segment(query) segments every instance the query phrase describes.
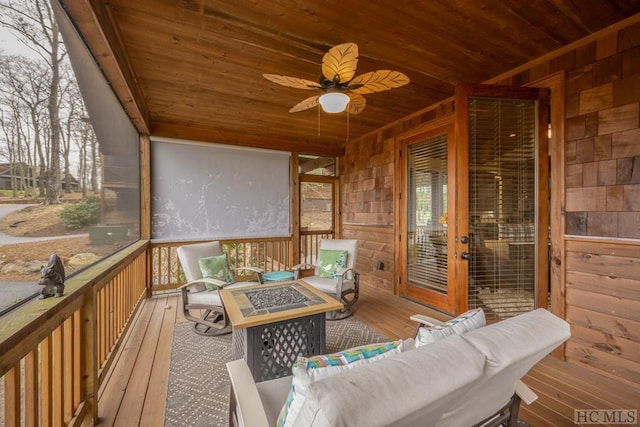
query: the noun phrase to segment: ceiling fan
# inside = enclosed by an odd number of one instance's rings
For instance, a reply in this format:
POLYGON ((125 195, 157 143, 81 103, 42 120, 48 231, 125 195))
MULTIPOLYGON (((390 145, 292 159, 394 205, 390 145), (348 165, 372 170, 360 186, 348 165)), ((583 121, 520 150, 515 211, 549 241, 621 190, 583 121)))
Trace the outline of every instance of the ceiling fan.
POLYGON ((318 82, 295 77, 272 74, 262 74, 266 79, 281 85, 300 89, 315 90, 321 90, 322 94, 310 97, 302 101, 289 110, 289 112, 297 112, 307 110, 320 104, 325 112, 338 113, 346 110, 351 114, 358 114, 366 107, 366 100, 362 95, 396 88, 407 84, 410 80, 406 75, 398 71, 380 70, 370 72, 354 77, 358 60, 358 46, 354 43, 345 43, 333 47, 324 55, 322 63, 322 73, 318 82))

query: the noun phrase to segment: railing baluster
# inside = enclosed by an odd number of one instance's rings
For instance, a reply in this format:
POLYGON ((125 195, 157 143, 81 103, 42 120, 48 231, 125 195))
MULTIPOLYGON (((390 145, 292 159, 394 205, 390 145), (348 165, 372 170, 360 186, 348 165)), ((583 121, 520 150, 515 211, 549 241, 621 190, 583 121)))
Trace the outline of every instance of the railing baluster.
POLYGON ((63 324, 62 343, 62 349, 63 365, 61 383, 62 381, 63 401, 63 415, 64 425, 68 425, 68 424, 72 417, 74 412, 73 391, 74 377, 76 373, 74 370, 74 356, 73 351, 74 329, 74 322, 73 317, 68 317, 63 324))
POLYGON ((58 427, 64 425, 63 410, 63 379, 65 375, 63 365, 63 330, 61 325, 53 331, 51 343, 52 343, 52 400, 52 423, 54 427, 58 427))
POLYGON ((38 425, 39 412, 38 391, 38 380, 39 376, 37 350, 35 349, 27 354, 24 359, 24 368, 25 372, 24 376, 25 388, 25 426, 33 426, 38 425))
POLYGON ((81 368, 82 370, 81 361, 81 343, 82 337, 81 324, 81 313, 79 309, 74 313, 73 320, 74 324, 73 331, 73 370, 74 374, 73 389, 73 396, 72 398, 74 410, 78 407, 81 401, 81 368))
POLYGON ((52 426, 51 422, 53 414, 52 400, 53 402, 52 391, 53 387, 52 380, 51 340, 48 336, 40 343, 40 365, 41 397, 41 426, 44 427, 52 426))
POLYGON ((21 404, 20 393, 20 363, 9 370, 4 377, 4 391, 5 421, 6 427, 19 427, 20 425, 21 404))

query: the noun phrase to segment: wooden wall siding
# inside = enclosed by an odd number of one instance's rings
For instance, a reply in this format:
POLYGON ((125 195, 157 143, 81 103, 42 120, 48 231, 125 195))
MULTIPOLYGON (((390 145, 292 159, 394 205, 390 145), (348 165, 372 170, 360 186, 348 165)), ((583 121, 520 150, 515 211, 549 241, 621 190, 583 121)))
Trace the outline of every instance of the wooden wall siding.
MULTIPOLYGON (((569 360, 638 386, 640 382, 640 339, 640 279, 635 272, 640 269, 640 233, 640 24, 634 23, 617 31, 605 31, 567 48, 486 82, 490 84, 513 85, 527 85, 554 73, 563 72, 565 76, 565 133, 564 138, 565 180, 565 198, 559 207, 566 231, 562 241, 568 245, 567 257, 555 261, 569 284, 564 303, 568 319, 572 322, 574 336, 567 345, 566 353, 569 360), (573 238, 568 235, 608 237, 611 243, 603 245, 602 240, 583 238, 578 245, 573 238)), ((356 204, 353 192, 358 190, 358 181, 372 173, 370 158, 392 167, 393 156, 380 148, 402 132, 434 119, 454 108, 450 99, 347 144, 343 173, 342 195, 348 203, 342 205, 344 235, 357 237, 362 248, 383 248, 386 259, 396 259, 392 244, 398 230, 382 232, 383 226, 364 228, 351 224, 362 218, 374 218, 371 203, 374 199, 362 198, 356 204)), ((389 278, 374 270, 374 260, 384 254, 380 251, 367 250, 358 261, 358 268, 363 274, 363 283, 394 291, 392 270, 389 278)), ((396 184, 385 181, 375 183, 387 189, 396 184)), ((386 217, 384 227, 390 227, 392 218, 386 217)), ((565 295, 562 289, 557 294, 565 295)))
POLYGON ((631 238, 640 238, 640 226, 637 221, 640 205, 640 62, 640 26, 636 24, 617 33, 609 34, 580 48, 582 66, 567 69, 566 102, 566 206, 567 215, 566 232, 572 235, 631 238))
POLYGON ((340 236, 347 239, 357 239, 360 243, 355 267, 361 274, 360 281, 380 288, 393 291, 393 244, 394 142, 393 138, 386 139, 380 134, 375 134, 354 144, 349 144, 342 162, 340 205, 342 221, 340 236), (385 270, 376 270, 375 266, 378 261, 384 262, 385 270))
POLYGON ((588 240, 568 239, 566 243, 566 297, 567 307, 566 316, 572 327, 572 337, 566 347, 566 356, 569 361, 586 366, 593 370, 640 387, 640 261, 638 248, 635 244, 588 240))

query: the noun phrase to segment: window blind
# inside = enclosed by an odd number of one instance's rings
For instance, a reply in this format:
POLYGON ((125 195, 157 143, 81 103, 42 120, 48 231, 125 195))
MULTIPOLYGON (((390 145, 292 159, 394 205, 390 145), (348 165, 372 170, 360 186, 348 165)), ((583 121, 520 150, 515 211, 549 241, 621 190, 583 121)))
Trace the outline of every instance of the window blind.
POLYGON ((536 101, 487 98, 471 98, 469 108, 469 228, 472 241, 469 277, 469 307, 483 306, 489 318, 503 318, 532 310, 534 306, 535 272, 536 266, 535 251, 536 173, 536 119, 536 101))
POLYGON ((152 137, 151 151, 152 163, 152 240, 158 241, 210 240, 217 239, 272 237, 290 237, 290 202, 289 187, 290 153, 286 152, 238 147, 209 143, 201 143, 152 137))

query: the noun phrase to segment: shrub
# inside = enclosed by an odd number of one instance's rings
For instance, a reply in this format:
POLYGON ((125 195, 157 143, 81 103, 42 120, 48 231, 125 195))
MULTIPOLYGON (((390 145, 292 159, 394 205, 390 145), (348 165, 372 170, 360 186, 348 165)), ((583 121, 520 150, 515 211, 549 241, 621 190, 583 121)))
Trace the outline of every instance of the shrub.
POLYGON ((77 229, 87 225, 94 224, 98 222, 100 210, 100 199, 95 196, 89 196, 80 202, 67 205, 59 212, 59 216, 63 221, 67 229, 77 229))

